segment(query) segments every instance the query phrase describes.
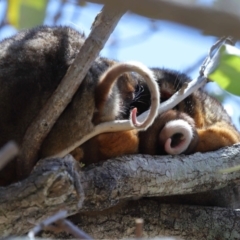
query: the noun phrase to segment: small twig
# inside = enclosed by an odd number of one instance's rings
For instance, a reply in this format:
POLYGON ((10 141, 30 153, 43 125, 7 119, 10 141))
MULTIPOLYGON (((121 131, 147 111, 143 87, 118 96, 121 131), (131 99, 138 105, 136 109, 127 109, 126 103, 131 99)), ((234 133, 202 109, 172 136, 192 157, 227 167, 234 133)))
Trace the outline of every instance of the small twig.
POLYGON ((48 218, 39 224, 35 226, 32 230, 29 231, 28 236, 30 239, 34 239, 35 235, 41 231, 45 229, 45 227, 47 227, 53 223, 60 220, 61 219, 66 218, 67 216, 67 211, 59 211, 59 212, 52 216, 48 218))
POLYGON ((136 238, 142 238, 143 236, 143 223, 144 223, 143 219, 139 218, 140 219, 136 219, 135 223, 136 221, 136 227, 135 232, 136 238))
POLYGON ((211 46, 208 55, 203 62, 203 63, 200 68, 199 72, 200 76, 203 76, 208 77, 208 75, 214 71, 218 64, 218 54, 217 54, 222 45, 227 44, 235 45, 229 37, 223 37, 219 39, 211 46))
POLYGON ((0 150, 0 170, 3 169, 4 166, 18 154, 19 150, 19 149, 16 143, 12 141, 9 142, 3 146, 0 150))

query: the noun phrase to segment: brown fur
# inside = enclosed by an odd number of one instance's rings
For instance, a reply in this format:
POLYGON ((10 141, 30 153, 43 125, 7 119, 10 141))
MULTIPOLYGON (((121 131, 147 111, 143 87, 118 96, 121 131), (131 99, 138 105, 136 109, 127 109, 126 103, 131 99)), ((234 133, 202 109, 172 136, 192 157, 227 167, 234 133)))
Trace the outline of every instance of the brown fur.
POLYGON ((71 153, 74 157, 78 157, 75 159, 85 164, 88 165, 92 163, 96 163, 100 161, 103 161, 108 159, 126 154, 131 154, 138 153, 139 138, 137 130, 130 130, 128 131, 116 132, 108 133, 104 133, 97 136, 85 143, 80 147, 76 149, 71 153), (77 155, 77 149, 81 149, 84 155, 77 155))

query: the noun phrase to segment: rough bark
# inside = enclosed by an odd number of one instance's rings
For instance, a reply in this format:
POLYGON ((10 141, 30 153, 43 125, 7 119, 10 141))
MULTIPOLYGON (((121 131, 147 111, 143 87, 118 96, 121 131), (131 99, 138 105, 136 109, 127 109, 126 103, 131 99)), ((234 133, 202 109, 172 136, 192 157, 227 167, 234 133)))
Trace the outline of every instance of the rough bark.
POLYGON ((19 169, 22 170, 20 178, 28 175, 35 164, 38 152, 43 141, 60 115, 71 100, 85 76, 92 63, 96 58, 120 19, 124 12, 123 8, 118 8, 117 10, 113 10, 106 6, 105 6, 100 14, 96 18, 93 24, 91 33, 81 48, 75 60, 68 70, 66 74, 53 95, 48 101, 35 120, 28 128, 24 137, 21 152, 18 161, 19 169))
POLYGON ((0 236, 7 236, 11 234, 18 235, 26 233, 38 223, 50 216, 54 214, 61 209, 66 209, 70 215, 77 212, 81 203, 81 187, 79 183, 80 178, 76 169, 79 169, 78 163, 71 159, 65 159, 62 161, 42 161, 31 175, 26 180, 9 186, 5 188, 0 188, 0 236))
MULTIPOLYGON (((116 212, 103 214, 104 215, 87 216, 80 213, 70 219, 74 222, 78 222, 77 226, 86 232, 95 239, 109 239, 132 238, 134 237, 135 225, 135 219, 140 217, 144 219, 144 237, 148 237, 153 238, 159 236, 170 236, 179 237, 186 240, 197 240, 216 239, 220 240, 231 239, 240 239, 240 212, 236 210, 214 207, 208 207, 181 205, 161 204, 159 200, 141 199, 141 200, 129 202, 124 208, 120 209, 116 212)), ((70 235, 62 234, 54 236, 60 238, 70 238, 70 235)), ((41 237, 50 237, 51 235, 44 233, 41 237)))
POLYGON ((188 26, 200 29, 204 32, 204 34, 219 36, 219 37, 226 36, 232 36, 236 38, 236 39, 240 39, 240 32, 236 31, 240 23, 240 19, 236 12, 230 12, 230 10, 221 10, 207 6, 202 6, 194 4, 186 4, 175 1, 146 0, 131 0, 127 1, 115 0, 89 0, 87 1, 97 3, 108 4, 113 8, 111 9, 116 9, 120 6, 126 7, 129 10, 137 14, 153 19, 159 19, 171 21, 188 26))
POLYGON ((236 172, 225 174, 220 174, 218 170, 235 166, 240 164, 240 143, 233 146, 221 149, 215 152, 211 152, 204 154, 197 153, 189 156, 157 156, 137 155, 125 156, 87 167, 81 171, 78 163, 69 155, 64 158, 46 159, 39 162, 30 176, 21 182, 11 185, 5 188, 0 188, 0 235, 5 236, 11 234, 24 234, 35 224, 50 216, 54 213, 61 209, 67 209, 69 216, 81 211, 86 212, 101 210, 115 206, 119 203, 129 200, 144 197, 155 197, 202 192, 215 189, 219 189, 238 182, 240 178, 240 172, 236 172))

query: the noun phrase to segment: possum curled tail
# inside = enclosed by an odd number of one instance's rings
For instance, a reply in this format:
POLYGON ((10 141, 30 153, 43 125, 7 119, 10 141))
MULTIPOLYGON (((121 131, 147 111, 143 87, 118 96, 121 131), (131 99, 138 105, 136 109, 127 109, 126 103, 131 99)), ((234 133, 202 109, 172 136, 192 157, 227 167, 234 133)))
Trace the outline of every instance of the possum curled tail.
POLYGON ((151 103, 149 115, 147 117, 142 123, 138 123, 136 115, 138 110, 135 108, 132 110, 130 119, 131 119, 133 126, 139 129, 146 129, 151 126, 155 119, 157 115, 157 111, 159 106, 160 93, 158 85, 155 80, 155 78, 151 70, 147 68, 147 67, 140 63, 132 62, 126 63, 119 63, 114 65, 105 72, 101 77, 95 92, 95 103, 98 111, 96 116, 95 114, 95 122, 101 122, 101 116, 105 110, 104 108, 111 94, 112 89, 115 82, 118 77, 124 73, 129 72, 135 72, 139 74, 143 77, 146 82, 150 92, 151 96, 151 103))
POLYGON ((151 103, 149 115, 147 117, 144 121, 139 123, 136 117, 137 111, 136 107, 132 110, 130 118, 132 124, 135 129, 131 130, 127 129, 116 132, 111 132, 111 128, 107 133, 102 133, 97 136, 92 138, 87 142, 81 146, 80 159, 73 151, 72 153, 75 158, 82 161, 83 163, 88 164, 93 163, 113 157, 119 156, 125 154, 133 154, 138 152, 139 139, 138 136, 138 131, 145 129, 152 125, 157 115, 158 108, 159 106, 160 92, 154 76, 151 70, 139 63, 118 63, 109 68, 101 77, 95 91, 95 102, 96 110, 93 119, 94 124, 98 124, 109 119, 109 113, 114 110, 108 107, 115 108, 115 119, 119 114, 120 104, 125 105, 123 99, 113 97, 112 95, 120 95, 114 84, 116 80, 121 81, 120 75, 127 72, 135 72, 141 75, 145 80, 150 90, 151 96, 151 103), (113 98, 115 101, 112 105, 113 98))
POLYGON ((146 131, 139 133, 140 143, 139 142, 140 153, 146 154, 157 155, 172 154, 172 155, 184 153, 189 154, 195 151, 199 140, 194 120, 190 116, 185 113, 175 110, 168 110, 157 117, 155 121, 151 127, 146 131))
MULTIPOLYGON (((159 145, 163 145, 166 153, 173 155, 184 153, 188 148, 193 140, 194 136, 193 128, 190 124, 186 119, 175 119, 177 120, 172 120, 166 123, 164 127, 159 134, 159 145)), ((196 133, 195 136, 197 136, 196 133)))

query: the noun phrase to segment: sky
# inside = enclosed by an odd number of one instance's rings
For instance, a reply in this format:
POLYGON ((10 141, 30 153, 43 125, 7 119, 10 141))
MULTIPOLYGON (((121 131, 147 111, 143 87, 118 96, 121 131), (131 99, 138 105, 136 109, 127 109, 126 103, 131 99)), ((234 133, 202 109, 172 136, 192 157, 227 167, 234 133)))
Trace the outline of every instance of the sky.
MULTIPOLYGON (((165 21, 157 21, 153 22, 146 18, 129 13, 123 16, 100 54, 105 57, 115 59, 119 61, 131 61, 129 60, 139 61, 150 67, 168 68, 184 72, 190 67, 199 62, 202 58, 206 56, 211 46, 217 39, 213 36, 202 35, 201 31, 181 25, 172 23, 165 21)), ((77 8, 71 4, 65 4, 64 10, 63 14, 56 24, 60 25, 68 25, 87 35, 89 34, 91 25, 97 13, 101 10, 102 6, 95 4, 87 3, 87 5, 81 8, 77 8), (71 18, 74 12, 75 18, 71 18)), ((230 96, 223 101, 224 106, 232 117, 235 125, 240 129, 239 120, 239 115, 238 111, 240 102, 239 98, 230 96)), ((51 0, 47 9, 47 15, 44 24, 51 25, 53 13, 58 9, 59 4, 59 0, 51 0)), ((0 33, 0 39, 14 34, 17 31, 11 27, 5 27, 0 33)), ((220 91, 213 83, 208 88, 216 94, 220 91)), ((189 73, 190 77, 195 78, 198 76, 198 66, 195 70, 189 73)), ((199 4, 212 5, 212 0, 199 0, 199 4)), ((4 1, 0 1, 0 18, 4 11, 4 1)))
MULTIPOLYGON (((216 38, 209 36, 202 36, 200 31, 164 21, 158 21, 155 25, 157 29, 152 32, 149 30, 151 22, 147 19, 133 14, 125 14, 120 21, 101 54, 106 57, 118 59, 120 61, 136 60, 141 62, 150 67, 157 66, 172 68, 178 70, 184 69, 196 62, 197 60, 205 55, 216 38), (111 44, 116 47, 113 48, 111 44)), ((74 22, 70 19, 68 17, 72 11, 71 4, 66 10, 64 16, 60 19, 59 23, 72 26, 73 27, 88 34, 92 23, 97 13, 101 10, 101 6, 88 3, 86 7, 79 12, 79 16, 76 22, 74 22)), ((52 1, 52 3, 49 7, 49 12, 52 9, 56 9, 56 1, 52 1)), ((47 19, 46 23, 51 22, 51 19, 47 19)))

